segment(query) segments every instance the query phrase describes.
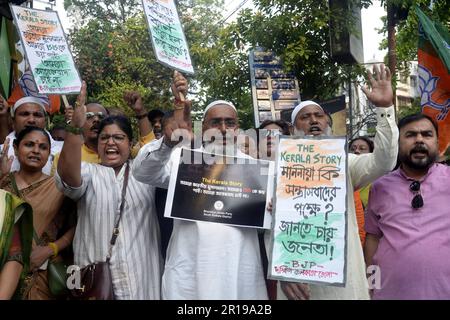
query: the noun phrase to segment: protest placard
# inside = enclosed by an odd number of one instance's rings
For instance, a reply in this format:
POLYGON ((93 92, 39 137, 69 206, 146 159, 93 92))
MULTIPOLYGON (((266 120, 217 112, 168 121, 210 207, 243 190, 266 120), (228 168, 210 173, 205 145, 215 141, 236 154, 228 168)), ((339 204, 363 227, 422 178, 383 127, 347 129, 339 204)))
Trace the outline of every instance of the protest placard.
POLYGON ((266 203, 270 200, 273 188, 273 162, 237 157, 220 157, 204 152, 181 148, 174 151, 172 172, 169 184, 168 193, 165 210, 165 217, 177 218, 187 220, 214 222, 238 226, 270 229, 271 216, 267 209, 266 203), (188 159, 201 159, 193 163, 188 159))
POLYGON ((62 94, 79 93, 81 88, 81 81, 77 70, 68 44, 59 19, 57 12, 53 11, 33 9, 25 7, 10 5, 17 28, 23 45, 25 49, 25 53, 38 89, 39 93, 48 94, 62 94))
POLYGON ((149 27, 153 47, 157 60, 165 65, 176 70, 190 74, 194 74, 194 71, 189 52, 188 46, 176 8, 174 0, 143 0, 143 5, 145 14, 149 27))
POLYGON ((347 186, 347 165, 346 138, 323 138, 307 139, 282 136, 279 141, 277 158, 274 200, 274 227, 272 235, 272 242, 271 259, 269 269, 269 278, 287 281, 293 281, 311 283, 325 283, 331 285, 341 286, 345 285, 347 210, 346 206, 347 186))

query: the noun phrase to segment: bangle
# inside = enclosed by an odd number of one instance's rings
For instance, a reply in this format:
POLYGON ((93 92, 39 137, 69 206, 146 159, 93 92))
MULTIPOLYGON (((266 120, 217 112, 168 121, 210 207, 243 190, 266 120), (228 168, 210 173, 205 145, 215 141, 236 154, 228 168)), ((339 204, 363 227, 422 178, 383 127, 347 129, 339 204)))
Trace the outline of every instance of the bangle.
POLYGON ((65 125, 65 129, 68 133, 69 132, 73 134, 80 135, 83 133, 83 128, 75 127, 68 124, 65 125))
POLYGON ((53 251, 53 257, 56 257, 58 254, 58 246, 53 242, 49 242, 48 245, 53 251))
POLYGON ((148 113, 145 113, 141 115, 135 115, 135 119, 136 118, 139 120, 141 120, 147 117, 148 113))

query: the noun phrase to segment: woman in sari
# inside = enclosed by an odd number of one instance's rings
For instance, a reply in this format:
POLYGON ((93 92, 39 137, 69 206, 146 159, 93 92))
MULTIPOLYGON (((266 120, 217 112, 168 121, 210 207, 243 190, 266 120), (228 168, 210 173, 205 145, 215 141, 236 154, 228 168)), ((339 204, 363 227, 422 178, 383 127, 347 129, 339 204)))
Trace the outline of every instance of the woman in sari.
POLYGON ((160 253, 160 236, 154 201, 154 187, 141 183, 134 178, 130 172, 131 163, 132 129, 129 120, 122 116, 111 116, 103 119, 98 128, 98 153, 101 160, 99 164, 81 162, 81 149, 83 144, 82 129, 86 121, 86 108, 84 104, 86 96, 86 86, 84 82, 75 107, 72 121, 60 157, 55 177, 59 188, 68 196, 77 202, 78 220, 73 246, 75 264, 83 268, 93 263, 107 261, 111 272, 114 300, 147 300, 160 299, 162 264, 160 253), (113 230, 117 240, 114 246, 110 247, 113 230), (119 221, 118 229, 114 226, 119 221))
MULTIPOLYGON (((74 204, 61 193, 56 187, 54 178, 46 175, 42 171, 50 154, 50 138, 44 130, 36 127, 27 127, 19 133, 14 141, 15 152, 20 164, 20 170, 5 176, 0 182, 0 187, 14 194, 31 205, 33 212, 33 228, 30 235, 33 239, 30 261, 30 271, 25 278, 21 291, 23 299, 38 300, 55 299, 49 289, 47 269, 48 261, 59 259, 58 253, 63 250, 71 244, 75 228, 71 227, 60 237, 64 227, 73 224, 70 213, 74 213, 74 204)), ((5 168, 3 172, 10 171, 5 168)))

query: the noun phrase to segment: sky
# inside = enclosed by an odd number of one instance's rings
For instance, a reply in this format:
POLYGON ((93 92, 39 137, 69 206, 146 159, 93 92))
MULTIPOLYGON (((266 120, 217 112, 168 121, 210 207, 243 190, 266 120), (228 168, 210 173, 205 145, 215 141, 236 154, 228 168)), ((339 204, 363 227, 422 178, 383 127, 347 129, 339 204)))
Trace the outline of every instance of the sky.
MULTIPOLYGON (((363 31, 364 61, 367 62, 374 59, 378 62, 381 62, 386 54, 387 50, 380 51, 378 48, 383 36, 378 34, 376 30, 382 27, 382 23, 380 19, 385 13, 384 8, 382 8, 379 0, 374 0, 372 5, 367 9, 363 9, 361 13, 363 31)), ((253 6, 252 0, 229 0, 225 0, 225 4, 226 12, 224 13, 224 17, 228 17, 238 6, 245 2, 241 9, 248 8, 253 6)), ((69 20, 63 6, 63 0, 56 0, 56 7, 54 8, 58 13, 64 29, 67 33, 70 25, 69 20)), ((34 7, 40 9, 44 9, 46 5, 34 0, 34 7)), ((229 18, 230 21, 237 16, 238 11, 229 18)))

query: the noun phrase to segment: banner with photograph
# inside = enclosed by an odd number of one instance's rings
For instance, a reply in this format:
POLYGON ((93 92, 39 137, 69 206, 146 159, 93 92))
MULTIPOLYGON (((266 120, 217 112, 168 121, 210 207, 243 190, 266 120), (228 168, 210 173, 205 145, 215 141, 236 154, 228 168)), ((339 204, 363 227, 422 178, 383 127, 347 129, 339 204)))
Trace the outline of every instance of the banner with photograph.
POLYGON ((267 205, 273 190, 273 162, 238 157, 220 157, 200 151, 180 148, 174 151, 173 159, 175 159, 169 184, 164 217, 198 221, 205 221, 245 227, 263 228, 270 229, 272 219, 270 214, 267 210, 267 205), (192 159, 200 159, 200 161, 189 161, 192 159))
POLYGON ((81 80, 77 70, 68 44, 65 37, 57 12, 53 11, 32 9, 25 7, 11 5, 11 10, 23 45, 25 49, 25 53, 38 89, 39 93, 48 94, 62 94, 79 93, 81 88, 81 80))
POLYGON ((269 277, 277 280, 316 283, 325 283, 331 285, 341 286, 345 285, 346 256, 347 190, 347 164, 346 143, 345 137, 341 138, 306 139, 282 136, 278 145, 275 186, 274 207, 274 228, 272 236, 272 254, 269 270, 269 277))

